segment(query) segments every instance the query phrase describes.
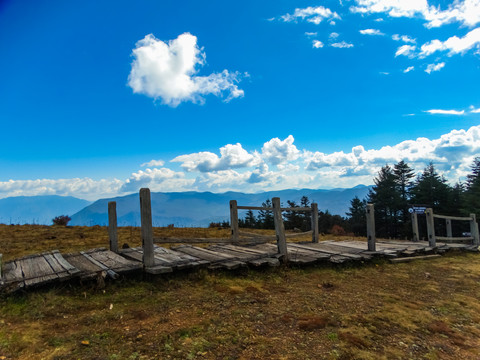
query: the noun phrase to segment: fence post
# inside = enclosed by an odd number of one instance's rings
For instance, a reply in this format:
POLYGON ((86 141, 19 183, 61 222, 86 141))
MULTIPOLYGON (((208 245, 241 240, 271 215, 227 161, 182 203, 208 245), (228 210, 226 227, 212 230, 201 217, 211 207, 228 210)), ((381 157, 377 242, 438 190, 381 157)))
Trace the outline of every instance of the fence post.
POLYGON ((109 223, 108 227, 110 247, 110 251, 117 253, 118 253, 118 243, 117 224, 116 201, 112 201, 108 203, 108 219, 109 223))
POLYGON ((235 200, 231 200, 230 203, 230 214, 231 234, 231 238, 233 242, 238 242, 239 240, 238 216, 237 201, 235 200))
POLYGON ((415 211, 411 214, 412 228, 413 236, 412 240, 417 243, 420 239, 419 240, 418 222, 418 217, 416 212, 415 211))
POLYGON ((143 263, 144 267, 150 267, 154 266, 155 262, 154 256, 153 237, 152 217, 151 210, 151 201, 150 190, 147 188, 141 188, 140 191, 141 225, 141 232, 143 252, 143 263))
POLYGON ((436 247, 436 239, 435 234, 434 219, 433 212, 432 208, 427 208, 425 212, 426 213, 427 233, 430 247, 436 247))
POLYGON ((278 252, 282 255, 282 259, 284 263, 288 262, 288 256, 285 232, 281 209, 280 198, 274 197, 272 200, 274 216, 274 220, 277 242, 278 252))
POLYGON ((452 232, 452 228, 451 219, 446 219, 446 227, 447 237, 453 237, 452 232))
POLYGON ((478 231, 478 225, 476 221, 476 214, 472 213, 470 216, 471 220, 470 221, 470 228, 471 236, 474 238, 473 243, 475 245, 480 245, 480 235, 478 231))
POLYGON ((376 243, 375 224, 374 209, 374 205, 372 204, 367 204, 366 211, 367 233, 368 247, 368 251, 376 251, 376 243))
POLYGON ((318 205, 317 203, 313 203, 311 204, 312 214, 311 218, 312 222, 311 226, 312 232, 312 242, 314 243, 318 243, 319 241, 319 235, 318 216, 318 205))

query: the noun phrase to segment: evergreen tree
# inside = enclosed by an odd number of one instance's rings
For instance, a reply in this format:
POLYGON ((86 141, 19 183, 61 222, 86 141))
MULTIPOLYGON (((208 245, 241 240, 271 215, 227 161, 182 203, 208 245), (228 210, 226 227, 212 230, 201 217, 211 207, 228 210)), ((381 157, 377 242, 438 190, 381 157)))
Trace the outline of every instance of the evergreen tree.
MULTIPOLYGON (((259 228, 268 229, 273 229, 274 227, 274 222, 273 211, 271 210, 259 210, 259 213, 257 219, 257 223, 259 228)), ((262 207, 272 208, 273 206, 271 200, 267 199, 266 201, 262 203, 262 207)))
POLYGON ((465 194, 465 207, 468 213, 474 213, 480 217, 480 157, 476 157, 473 162, 471 169, 472 173, 467 176, 465 194))
POLYGON ((445 215, 455 215, 455 209, 452 210, 450 201, 452 197, 452 190, 445 179, 446 178, 440 176, 431 162, 419 176, 415 182, 411 190, 412 199, 412 203, 425 205, 432 208, 435 213, 445 215))
POLYGON ((252 210, 248 210, 245 217, 244 223, 244 227, 249 228, 255 228, 257 224, 257 221, 254 215, 252 210))
POLYGON ((396 185, 397 185, 396 191, 399 195, 398 202, 395 207, 399 210, 400 214, 399 214, 401 223, 398 225, 399 231, 399 235, 404 236, 411 235, 411 226, 410 215, 408 211, 409 207, 410 194, 410 190, 412 185, 412 179, 416 176, 413 170, 407 163, 402 160, 398 163, 394 165, 393 171, 395 176, 396 185))
POLYGON ((366 200, 360 200, 357 195, 351 201, 351 205, 348 212, 345 214, 349 217, 348 221, 351 231, 357 236, 366 236, 366 200))
MULTIPOLYGON (((284 217, 285 219, 285 227, 288 229, 292 229, 296 228, 298 229, 302 228, 303 218, 299 212, 295 211, 289 211, 287 210, 284 217)), ((290 208, 295 208, 299 206, 293 201, 288 200, 287 203, 290 208)))
POLYGON ((400 213, 399 205, 401 202, 401 194, 397 191, 398 187, 397 178, 392 168, 388 164, 383 166, 374 180, 374 184, 367 197, 367 201, 374 204, 375 210, 376 232, 379 237, 398 237, 398 221, 400 213))

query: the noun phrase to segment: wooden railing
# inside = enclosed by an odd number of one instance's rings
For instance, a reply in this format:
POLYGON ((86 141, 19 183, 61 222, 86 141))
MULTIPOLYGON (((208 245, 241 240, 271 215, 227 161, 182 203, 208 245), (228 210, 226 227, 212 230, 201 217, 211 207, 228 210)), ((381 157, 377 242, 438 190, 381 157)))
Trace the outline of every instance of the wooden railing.
MULTIPOLYGON (((450 216, 434 214, 432 208, 428 208, 425 210, 427 229, 427 235, 430 247, 436 247, 436 240, 443 241, 449 241, 453 242, 458 241, 472 241, 475 246, 480 245, 480 237, 478 225, 476 218, 476 214, 471 213, 469 217, 450 216), (452 221, 469 221, 470 227, 470 236, 466 237, 453 237, 452 228, 452 221), (435 233, 435 218, 445 220, 447 237, 437 236, 435 233)), ((417 215, 414 211, 412 214, 412 219, 413 241, 419 241, 418 219, 417 215)))

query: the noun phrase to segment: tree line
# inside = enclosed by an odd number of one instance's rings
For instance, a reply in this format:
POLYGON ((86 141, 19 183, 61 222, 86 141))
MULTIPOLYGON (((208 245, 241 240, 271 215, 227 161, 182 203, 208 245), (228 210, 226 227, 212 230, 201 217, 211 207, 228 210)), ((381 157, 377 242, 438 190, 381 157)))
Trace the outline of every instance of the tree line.
MULTIPOLYGON (((349 210, 344 217, 332 214, 327 210, 318 212, 319 233, 341 235, 350 233, 359 236, 366 236, 366 218, 365 213, 367 203, 373 203, 375 207, 375 213, 376 233, 378 237, 391 238, 412 238, 411 216, 409 210, 414 205, 429 207, 437 214, 457 216, 468 216, 471 212, 480 215, 480 157, 476 157, 471 166, 471 171, 467 176, 465 182, 458 182, 452 186, 438 172, 433 163, 428 164, 420 174, 416 175, 413 169, 403 160, 392 166, 387 164, 381 168, 374 180, 374 184, 365 199, 355 198, 351 200, 349 210)), ((274 229, 273 210, 259 210, 256 216, 250 209, 243 218, 239 218, 239 226, 245 228, 274 229)), ((286 229, 297 229, 301 231, 307 231, 311 229, 311 212, 295 212, 286 210, 282 213, 286 229)), ((311 201, 304 195, 298 204, 294 201, 288 200, 285 207, 311 207, 311 201)), ((468 223, 454 227, 454 236, 460 236, 462 231, 468 231, 468 223)), ((445 231, 445 224, 436 221, 436 231, 440 233, 445 231)), ((425 221, 419 221, 419 229, 420 235, 426 232, 425 221)), ((262 203, 262 207, 271 208, 272 204, 269 199, 262 203)))
MULTIPOLYGON (((412 231, 410 209, 414 206, 432 208, 434 213, 455 216, 467 216, 471 213, 480 214, 480 157, 476 157, 471 166, 471 172, 467 176, 465 182, 458 182, 451 186, 444 177, 440 175, 432 162, 417 176, 414 171, 404 160, 392 166, 388 165, 383 166, 374 180, 374 185, 365 199, 361 200, 357 197, 351 200, 351 204, 348 216, 352 231, 358 235, 365 235, 365 211, 367 202, 375 205, 375 213, 376 233, 378 237, 391 238, 412 238, 412 231)), ((469 231, 469 226, 466 222, 454 227, 454 236, 460 236, 463 231, 469 231)), ((436 232, 442 233, 446 231, 444 222, 435 222, 436 232)), ((426 235, 426 228, 425 221, 419 221, 419 232, 421 237, 426 235)))

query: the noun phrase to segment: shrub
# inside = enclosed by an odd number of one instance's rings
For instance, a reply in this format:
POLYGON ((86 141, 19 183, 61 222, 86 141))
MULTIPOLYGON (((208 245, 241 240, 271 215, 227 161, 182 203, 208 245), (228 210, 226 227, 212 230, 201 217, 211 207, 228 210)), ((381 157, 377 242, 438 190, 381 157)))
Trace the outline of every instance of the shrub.
POLYGON ((340 235, 338 236, 346 235, 346 232, 341 226, 337 225, 333 225, 333 226, 330 232, 333 235, 340 235))
POLYGON ((52 219, 53 224, 55 225, 66 226, 71 219, 68 215, 60 215, 62 216, 58 216, 52 219))

